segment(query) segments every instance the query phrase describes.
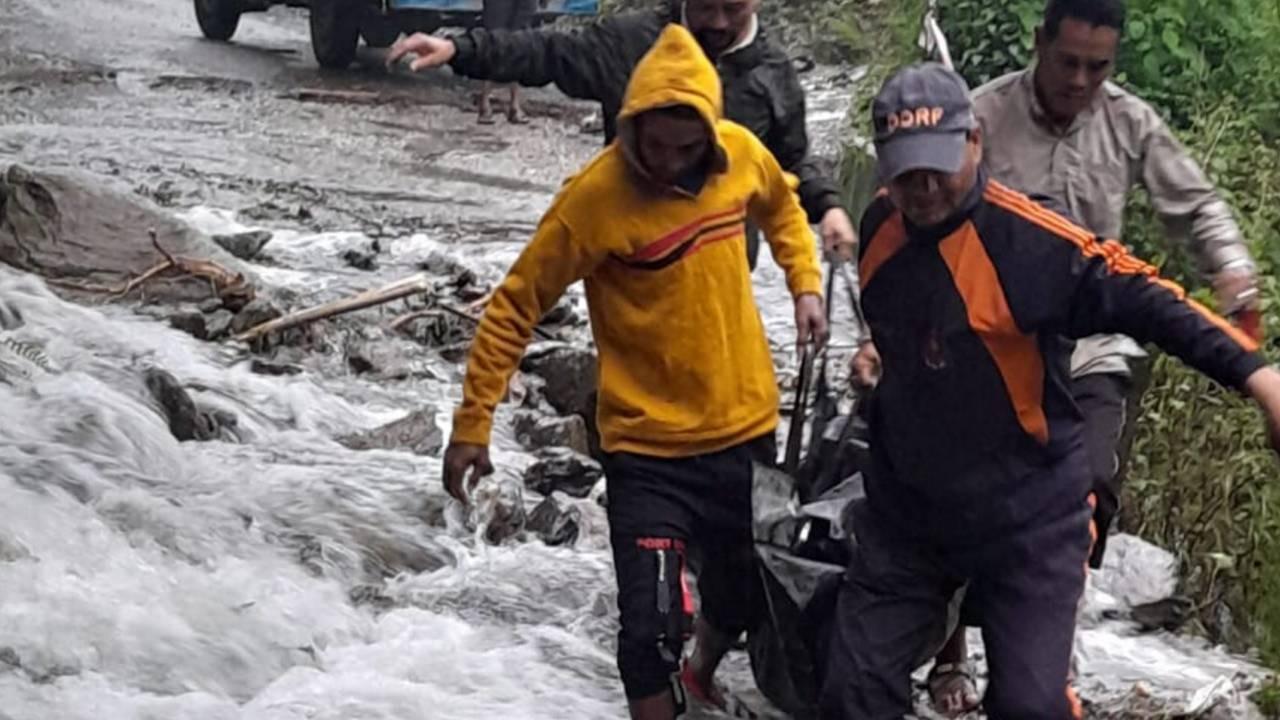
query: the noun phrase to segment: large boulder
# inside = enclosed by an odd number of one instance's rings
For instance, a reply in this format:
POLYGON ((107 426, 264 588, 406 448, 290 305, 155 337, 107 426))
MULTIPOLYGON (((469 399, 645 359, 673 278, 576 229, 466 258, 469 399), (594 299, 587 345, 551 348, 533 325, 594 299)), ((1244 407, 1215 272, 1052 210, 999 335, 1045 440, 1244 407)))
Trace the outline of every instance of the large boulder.
MULTIPOLYGON (((67 284, 117 288, 165 260, 148 234, 154 230, 158 245, 173 256, 212 262, 229 272, 241 274, 250 287, 256 283, 247 266, 204 235, 146 199, 109 186, 107 179, 77 172, 59 173, 33 170, 14 164, 0 173, 0 262, 67 284)), ((172 302, 206 299, 211 292, 209 279, 175 274, 145 285, 146 296, 153 301, 172 302)))
POLYGON ((436 424, 436 408, 429 407, 412 412, 405 417, 374 429, 346 436, 339 439, 340 443, 353 450, 383 449, 388 450, 406 450, 419 455, 430 456, 437 456, 443 447, 444 440, 442 432, 436 424))

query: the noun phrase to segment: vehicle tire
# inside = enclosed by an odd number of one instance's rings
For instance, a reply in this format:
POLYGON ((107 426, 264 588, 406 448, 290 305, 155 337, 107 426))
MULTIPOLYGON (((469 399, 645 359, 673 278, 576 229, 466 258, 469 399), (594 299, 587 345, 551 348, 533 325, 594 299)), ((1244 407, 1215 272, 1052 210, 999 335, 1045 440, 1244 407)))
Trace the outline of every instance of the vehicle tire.
POLYGON ((359 27, 363 8, 360 0, 312 0, 310 7, 310 31, 313 50, 316 60, 321 67, 329 69, 346 69, 354 60, 360 37, 359 27))
POLYGON ((242 12, 238 0, 194 0, 194 7, 198 23, 204 36, 209 39, 219 41, 229 41, 235 33, 242 12))
POLYGON ((372 48, 388 48, 399 38, 400 30, 398 24, 391 19, 382 15, 374 9, 370 8, 365 14, 363 20, 360 24, 360 35, 368 46, 372 48))

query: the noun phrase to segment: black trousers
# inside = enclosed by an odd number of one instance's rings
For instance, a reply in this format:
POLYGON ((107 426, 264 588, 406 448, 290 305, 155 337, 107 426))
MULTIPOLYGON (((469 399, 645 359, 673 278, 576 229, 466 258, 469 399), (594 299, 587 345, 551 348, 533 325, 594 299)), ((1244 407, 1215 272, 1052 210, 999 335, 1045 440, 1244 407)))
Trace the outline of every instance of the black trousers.
MULTIPOLYGON (((1080 705, 1068 683, 1078 605, 1083 592, 1090 545, 1092 510, 1083 497, 1077 505, 1039 519, 1034 524, 1002 533, 998 539, 964 548, 903 539, 862 506, 855 516, 859 545, 840 589, 822 697, 821 716, 827 720, 898 720, 912 711, 911 675, 921 657, 936 649, 938 627, 945 623, 949 604, 958 588, 970 584, 965 602, 981 615, 990 679, 983 705, 992 720, 1066 720, 1079 717, 1080 705)), ((1067 460, 1083 463, 1082 456, 1067 460)))
POLYGON ((689 564, 696 568, 702 618, 720 632, 733 637, 751 628, 756 621, 759 584, 755 571, 752 538, 751 491, 753 462, 776 464, 776 440, 771 435, 709 455, 671 459, 616 452, 605 457, 610 534, 617 580, 621 630, 618 639, 618 666, 628 699, 653 697, 669 687, 692 625, 693 605, 683 574, 689 564))

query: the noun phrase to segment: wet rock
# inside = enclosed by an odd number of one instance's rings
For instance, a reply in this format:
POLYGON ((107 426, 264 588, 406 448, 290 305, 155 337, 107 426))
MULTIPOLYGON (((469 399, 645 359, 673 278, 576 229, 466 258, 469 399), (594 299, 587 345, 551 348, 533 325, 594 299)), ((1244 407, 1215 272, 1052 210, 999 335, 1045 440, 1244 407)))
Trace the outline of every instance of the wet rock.
POLYGON ((0 648, 0 667, 6 666, 12 669, 17 669, 21 668, 21 660, 19 654, 11 647, 5 646, 0 648))
POLYGON ((145 383, 148 390, 157 402, 165 418, 174 437, 180 441, 196 440, 201 427, 198 410, 194 401, 174 376, 166 371, 152 367, 145 372, 145 383))
POLYGON ((576 414, 588 418, 594 415, 597 380, 597 368, 595 354, 589 350, 560 343, 544 343, 530 348, 520 366, 523 371, 540 377, 546 381, 545 395, 548 402, 559 412, 565 414, 576 414))
POLYGON ((573 303, 567 299, 563 299, 546 314, 540 321, 540 326, 580 326, 585 324, 585 320, 579 315, 573 303))
POLYGON ((210 314, 206 314, 198 311, 182 311, 169 317, 170 326, 193 336, 201 340, 215 340, 226 336, 231 325, 234 317, 229 311, 219 309, 210 314))
POLYGON ((258 374, 270 376, 289 376, 299 374, 303 372, 302 366, 287 363, 257 359, 255 358, 250 363, 250 371, 258 374))
POLYGON ((457 317, 451 314, 440 311, 422 315, 401 325, 397 330, 403 335, 426 347, 437 348, 449 347, 461 343, 469 343, 474 334, 475 324, 457 317))
POLYGON ((221 309, 213 312, 206 316, 205 326, 206 336, 201 339, 212 340, 218 340, 228 335, 235 316, 231 311, 221 309))
POLYGON ((235 416, 220 410, 207 411, 200 409, 187 391, 172 374, 158 368, 150 368, 145 372, 144 379, 146 387, 156 401, 163 416, 167 422, 171 433, 178 441, 204 441, 222 439, 237 439, 235 431, 239 423, 235 416))
POLYGON ((419 455, 430 456, 438 456, 444 444, 443 434, 436 423, 436 409, 431 407, 411 413, 402 419, 389 423, 381 427, 339 438, 338 442, 351 449, 356 450, 382 449, 387 450, 407 450, 419 455))
POLYGON ((342 260, 349 266, 359 270, 368 271, 372 271, 376 270, 378 266, 376 260, 378 252, 378 246, 376 241, 371 248, 359 249, 349 249, 344 251, 341 255, 342 260))
POLYGON ((556 497, 547 497, 529 513, 526 523, 526 529, 535 534, 548 546, 574 545, 579 537, 581 521, 581 512, 574 506, 565 507, 556 497))
POLYGON ((169 321, 170 327, 198 338, 205 339, 206 325, 206 319, 204 313, 197 311, 181 311, 170 316, 169 321))
POLYGON ((435 374, 428 368, 420 353, 412 344, 387 340, 380 341, 360 341, 348 344, 344 349, 346 363, 351 372, 357 375, 371 374, 385 380, 402 380, 417 377, 435 378, 435 374))
POLYGON ((588 455, 590 451, 586 421, 580 416, 559 417, 546 415, 536 411, 522 410, 515 413, 513 421, 513 427, 517 439, 526 449, 537 450, 554 447, 566 447, 582 455, 588 455))
POLYGON ((603 477, 603 467, 589 457, 566 448, 551 448, 540 453, 537 461, 526 470, 524 477, 525 488, 546 496, 557 490, 573 497, 584 498, 589 496, 597 482, 603 477))
MULTIPOLYGON (((116 181, 79 172, 53 173, 11 164, 0 176, 0 261, 47 278, 95 285, 120 286, 162 261, 148 234, 153 228, 160 246, 173 255, 213 261, 232 273, 242 273, 250 285, 256 284, 249 267, 199 232, 150 201, 111 184, 116 181)), ((153 302, 172 303, 203 300, 211 294, 208 279, 176 276, 145 285, 147 298, 153 302)))
POLYGON ((521 369, 525 372, 542 378, 546 382, 543 394, 548 404, 562 415, 580 415, 587 425, 590 455, 598 458, 602 456, 596 419, 597 385, 597 364, 595 354, 587 349, 561 343, 549 342, 531 346, 522 362, 521 369))
POLYGON ((261 324, 283 316, 283 311, 267 298, 258 298, 249 303, 236 314, 230 325, 230 329, 233 334, 242 333, 261 324))
POLYGON ((245 260, 251 260, 256 257, 272 238, 272 232, 260 230, 233 234, 221 234, 212 236, 213 241, 236 257, 245 260))
POLYGON ((1186 597, 1173 597, 1151 603, 1142 604, 1131 609, 1131 617, 1140 626, 1143 631, 1151 631, 1164 630, 1172 632, 1178 630, 1190 620, 1193 609, 1193 603, 1186 597))
POLYGON ((203 301, 197 305, 197 309, 202 313, 209 314, 224 308, 221 298, 210 298, 203 301))

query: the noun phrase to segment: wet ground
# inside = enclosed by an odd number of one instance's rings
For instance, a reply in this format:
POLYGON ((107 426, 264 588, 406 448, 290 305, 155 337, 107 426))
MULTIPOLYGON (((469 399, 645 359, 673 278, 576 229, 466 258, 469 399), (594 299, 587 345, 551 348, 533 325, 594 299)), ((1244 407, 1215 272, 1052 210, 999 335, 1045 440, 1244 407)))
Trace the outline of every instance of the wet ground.
MULTIPOLYGON (((243 351, 196 341, 127 307, 84 308, 59 300, 35 279, 0 267, 0 301, 23 310, 21 337, 41 346, 59 371, 27 388, 0 389, 0 720, 63 718, 293 720, 303 718, 621 718, 622 698, 613 666, 614 596, 601 508, 578 500, 584 530, 575 550, 530 543, 489 547, 477 539, 455 506, 440 516, 439 459, 396 452, 355 452, 332 441, 433 402, 446 435, 460 368, 432 353, 412 376, 385 382, 351 373, 340 354, 309 359, 298 376, 268 377, 250 372, 243 351), (138 367, 162 364, 206 403, 240 417, 242 442, 176 443, 135 389, 138 367), (371 554, 385 575, 368 572, 371 554)), ((562 180, 598 150, 602 136, 580 130, 595 108, 543 90, 530 93, 531 125, 477 127, 472 106, 475 87, 444 72, 426 77, 387 72, 375 51, 361 50, 360 64, 345 72, 322 72, 313 64, 303 12, 283 8, 244 18, 233 44, 203 41, 188 3, 177 0, 0 0, 0 162, 89 171, 105 182, 147 196, 208 233, 264 228, 274 235, 256 269, 263 281, 309 304, 406 276, 437 251, 493 282, 518 253, 562 180), (382 249, 374 270, 351 269, 338 255, 376 240, 382 249), (349 94, 335 102, 316 90, 349 94)), ((1101 702, 1127 696, 1140 679, 1146 696, 1180 703, 1221 678, 1227 683, 1252 670, 1239 660, 1179 638, 1139 636, 1126 624, 1102 620, 1087 614, 1082 643, 1085 699, 1101 702)), ((758 294, 784 382, 794 375, 791 320, 779 271, 766 258, 757 274, 758 294)), ((811 123, 818 148, 834 148, 844 108, 840 84, 812 76, 811 123)), ((501 479, 515 478, 532 459, 504 429, 495 438, 501 479)), ((730 685, 750 707, 762 708, 740 654, 731 660, 730 685)), ((359 321, 378 326, 388 316, 370 311, 359 321)))

